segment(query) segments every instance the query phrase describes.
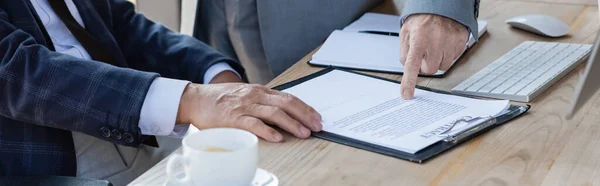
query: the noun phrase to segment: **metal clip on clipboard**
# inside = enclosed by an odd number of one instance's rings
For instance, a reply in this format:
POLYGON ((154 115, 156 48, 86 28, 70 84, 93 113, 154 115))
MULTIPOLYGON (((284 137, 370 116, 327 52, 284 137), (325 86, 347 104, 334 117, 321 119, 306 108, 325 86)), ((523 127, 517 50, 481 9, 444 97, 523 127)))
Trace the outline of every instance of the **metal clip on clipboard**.
POLYGON ((457 143, 476 133, 493 125, 497 122, 496 118, 492 116, 474 117, 468 116, 466 116, 452 122, 449 128, 437 135, 444 138, 443 141, 446 142, 457 143), (448 133, 452 131, 452 130, 458 123, 463 122, 467 122, 467 123, 479 120, 481 119, 485 119, 480 124, 474 125, 467 128, 465 128, 455 134, 446 134, 448 133))

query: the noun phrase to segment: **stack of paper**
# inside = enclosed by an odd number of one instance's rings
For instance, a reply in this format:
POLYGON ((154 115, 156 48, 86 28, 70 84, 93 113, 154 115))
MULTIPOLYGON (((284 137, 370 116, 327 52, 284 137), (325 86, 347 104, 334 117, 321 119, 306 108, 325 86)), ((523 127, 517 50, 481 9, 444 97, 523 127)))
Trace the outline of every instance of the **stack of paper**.
MULTIPOLYGON (((398 36, 394 36, 364 33, 360 31, 370 31, 398 33, 400 29, 400 17, 396 16, 372 13, 367 13, 347 27, 343 30, 337 30, 332 33, 317 53, 312 56, 312 60, 309 63, 313 65, 326 66, 332 66, 345 68, 376 71, 396 73, 403 73, 403 66, 400 62, 400 41, 398 36)), ((479 20, 479 36, 483 35, 486 31, 487 26, 487 22, 479 20)), ((469 48, 475 44, 476 41, 472 36, 466 45, 465 49, 469 48)), ((435 75, 441 76, 446 72, 438 71, 435 75)))
MULTIPOLYGON (((415 98, 411 100, 405 100, 400 97, 400 89, 399 84, 370 77, 340 70, 334 70, 325 74, 284 90, 283 91, 294 95, 313 107, 323 116, 323 131, 328 132, 377 145, 410 153, 415 153, 445 138, 439 134, 441 128, 447 128, 450 123, 466 116, 473 117, 483 117, 496 116, 507 110, 509 106, 509 102, 505 100, 498 101, 482 100, 438 93, 417 89, 415 93, 415 98)), ((476 120, 472 122, 459 123, 450 130, 448 134, 453 135, 475 125, 481 124, 485 120, 476 120)))

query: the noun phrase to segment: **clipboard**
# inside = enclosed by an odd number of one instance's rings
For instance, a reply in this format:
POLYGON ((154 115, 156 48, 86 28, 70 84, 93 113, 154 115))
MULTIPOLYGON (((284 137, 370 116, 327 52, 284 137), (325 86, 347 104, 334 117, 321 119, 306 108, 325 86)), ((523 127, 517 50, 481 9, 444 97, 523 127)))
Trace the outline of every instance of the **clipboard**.
MULTIPOLYGON (((511 104, 506 112, 500 116, 492 117, 487 121, 454 135, 449 136, 445 139, 435 143, 413 154, 398 150, 362 141, 347 137, 324 131, 312 134, 312 136, 322 139, 345 145, 397 158, 417 163, 422 163, 455 147, 465 142, 512 120, 526 113, 530 109, 530 105, 515 105, 511 104)), ((329 67, 327 68, 312 74, 284 84, 274 87, 275 90, 284 90, 300 84, 309 80, 328 73, 334 70, 339 70, 369 77, 399 84, 400 82, 379 77, 355 72, 341 68, 329 67)), ((443 94, 456 95, 450 92, 443 91, 420 86, 416 87, 420 89, 443 94)), ((458 96, 471 97, 471 96, 458 95, 458 96)))

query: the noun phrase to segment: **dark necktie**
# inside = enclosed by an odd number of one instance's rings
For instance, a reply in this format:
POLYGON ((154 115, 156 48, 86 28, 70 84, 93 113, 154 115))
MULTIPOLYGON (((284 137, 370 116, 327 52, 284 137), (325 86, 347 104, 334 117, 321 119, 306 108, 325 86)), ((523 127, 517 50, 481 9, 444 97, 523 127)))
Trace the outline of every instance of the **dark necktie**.
POLYGON ((105 47, 84 28, 77 22, 70 12, 64 0, 48 0, 51 6, 57 15, 63 22, 69 30, 80 43, 87 51, 94 60, 104 62, 109 64, 116 65, 116 64, 110 53, 105 47))

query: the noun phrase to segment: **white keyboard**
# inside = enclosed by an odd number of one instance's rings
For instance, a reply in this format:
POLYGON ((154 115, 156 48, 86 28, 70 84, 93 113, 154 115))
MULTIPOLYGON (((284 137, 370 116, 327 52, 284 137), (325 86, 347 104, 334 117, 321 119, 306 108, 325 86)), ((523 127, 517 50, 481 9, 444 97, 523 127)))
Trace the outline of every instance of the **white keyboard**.
POLYGON ((478 96, 526 102, 530 102, 538 95, 574 68, 589 55, 592 45, 584 44, 578 44, 546 42, 526 41, 510 51, 480 71, 453 88, 452 91, 457 93, 478 96))

